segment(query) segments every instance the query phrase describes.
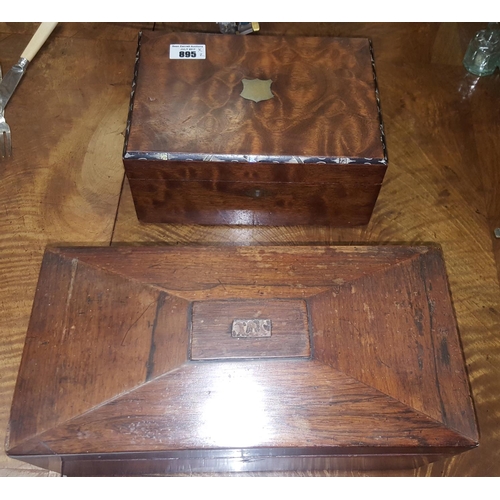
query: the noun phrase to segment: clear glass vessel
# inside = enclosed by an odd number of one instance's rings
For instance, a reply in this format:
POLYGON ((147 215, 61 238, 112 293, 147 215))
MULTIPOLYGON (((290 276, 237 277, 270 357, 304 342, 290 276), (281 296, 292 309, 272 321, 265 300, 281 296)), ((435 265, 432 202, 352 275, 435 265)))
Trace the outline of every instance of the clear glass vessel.
POLYGON ((488 28, 477 32, 471 41, 464 57, 463 63, 466 69, 471 73, 478 76, 485 76, 493 74, 498 66, 500 68, 500 28, 499 23, 489 23, 488 28))

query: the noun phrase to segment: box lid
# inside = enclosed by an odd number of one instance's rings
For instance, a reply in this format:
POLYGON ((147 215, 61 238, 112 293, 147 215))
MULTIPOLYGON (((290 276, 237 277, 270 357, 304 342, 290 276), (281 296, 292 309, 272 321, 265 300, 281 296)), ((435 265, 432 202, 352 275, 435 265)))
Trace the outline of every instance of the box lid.
POLYGON ((69 248, 47 250, 44 258, 12 406, 9 455, 148 452, 214 453, 218 450, 246 450, 256 456, 264 450, 346 454, 456 452, 476 446, 478 434, 441 253, 433 247, 385 247, 69 248))
POLYGON ((125 159, 143 159, 297 163, 355 163, 360 164, 387 163, 371 45, 369 39, 359 38, 290 37, 282 36, 243 36, 211 34, 144 32, 140 37, 124 154, 125 159), (179 45, 202 48, 203 59, 196 50, 181 52, 197 56, 179 58, 179 45))

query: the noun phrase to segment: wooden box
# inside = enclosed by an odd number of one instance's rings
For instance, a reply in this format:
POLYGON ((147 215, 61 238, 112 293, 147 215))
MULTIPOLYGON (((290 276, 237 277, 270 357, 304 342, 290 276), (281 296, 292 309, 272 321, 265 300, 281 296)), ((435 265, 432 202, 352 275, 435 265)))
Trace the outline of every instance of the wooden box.
POLYGON ((442 256, 436 247, 265 247, 65 248, 48 250, 44 258, 12 406, 8 455, 70 475, 125 475, 241 471, 410 468, 476 447, 478 432, 442 256))
MULTIPOLYGON (((144 32, 140 38, 123 159, 139 221, 160 223, 271 225, 309 224, 345 226, 368 224, 387 168, 387 162, 371 44, 367 38, 346 38, 245 36, 185 33, 144 32), (202 47, 206 58, 179 57, 174 47, 181 44, 202 47)), ((193 50, 184 53, 199 54, 193 50)))

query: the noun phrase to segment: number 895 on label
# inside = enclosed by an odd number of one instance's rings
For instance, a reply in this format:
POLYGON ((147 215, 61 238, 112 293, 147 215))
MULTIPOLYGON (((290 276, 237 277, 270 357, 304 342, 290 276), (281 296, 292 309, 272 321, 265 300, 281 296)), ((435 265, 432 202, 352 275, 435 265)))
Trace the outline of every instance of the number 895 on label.
POLYGON ((206 50, 205 45, 190 45, 174 44, 170 44, 170 59, 206 59, 206 50))

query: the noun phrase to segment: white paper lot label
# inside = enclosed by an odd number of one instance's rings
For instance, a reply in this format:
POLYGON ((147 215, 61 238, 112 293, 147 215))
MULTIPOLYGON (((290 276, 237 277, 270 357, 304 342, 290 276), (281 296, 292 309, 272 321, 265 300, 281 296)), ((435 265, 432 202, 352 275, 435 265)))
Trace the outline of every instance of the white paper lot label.
POLYGON ((188 60, 199 59, 206 59, 206 45, 192 45, 174 44, 170 44, 170 59, 184 59, 188 60))

